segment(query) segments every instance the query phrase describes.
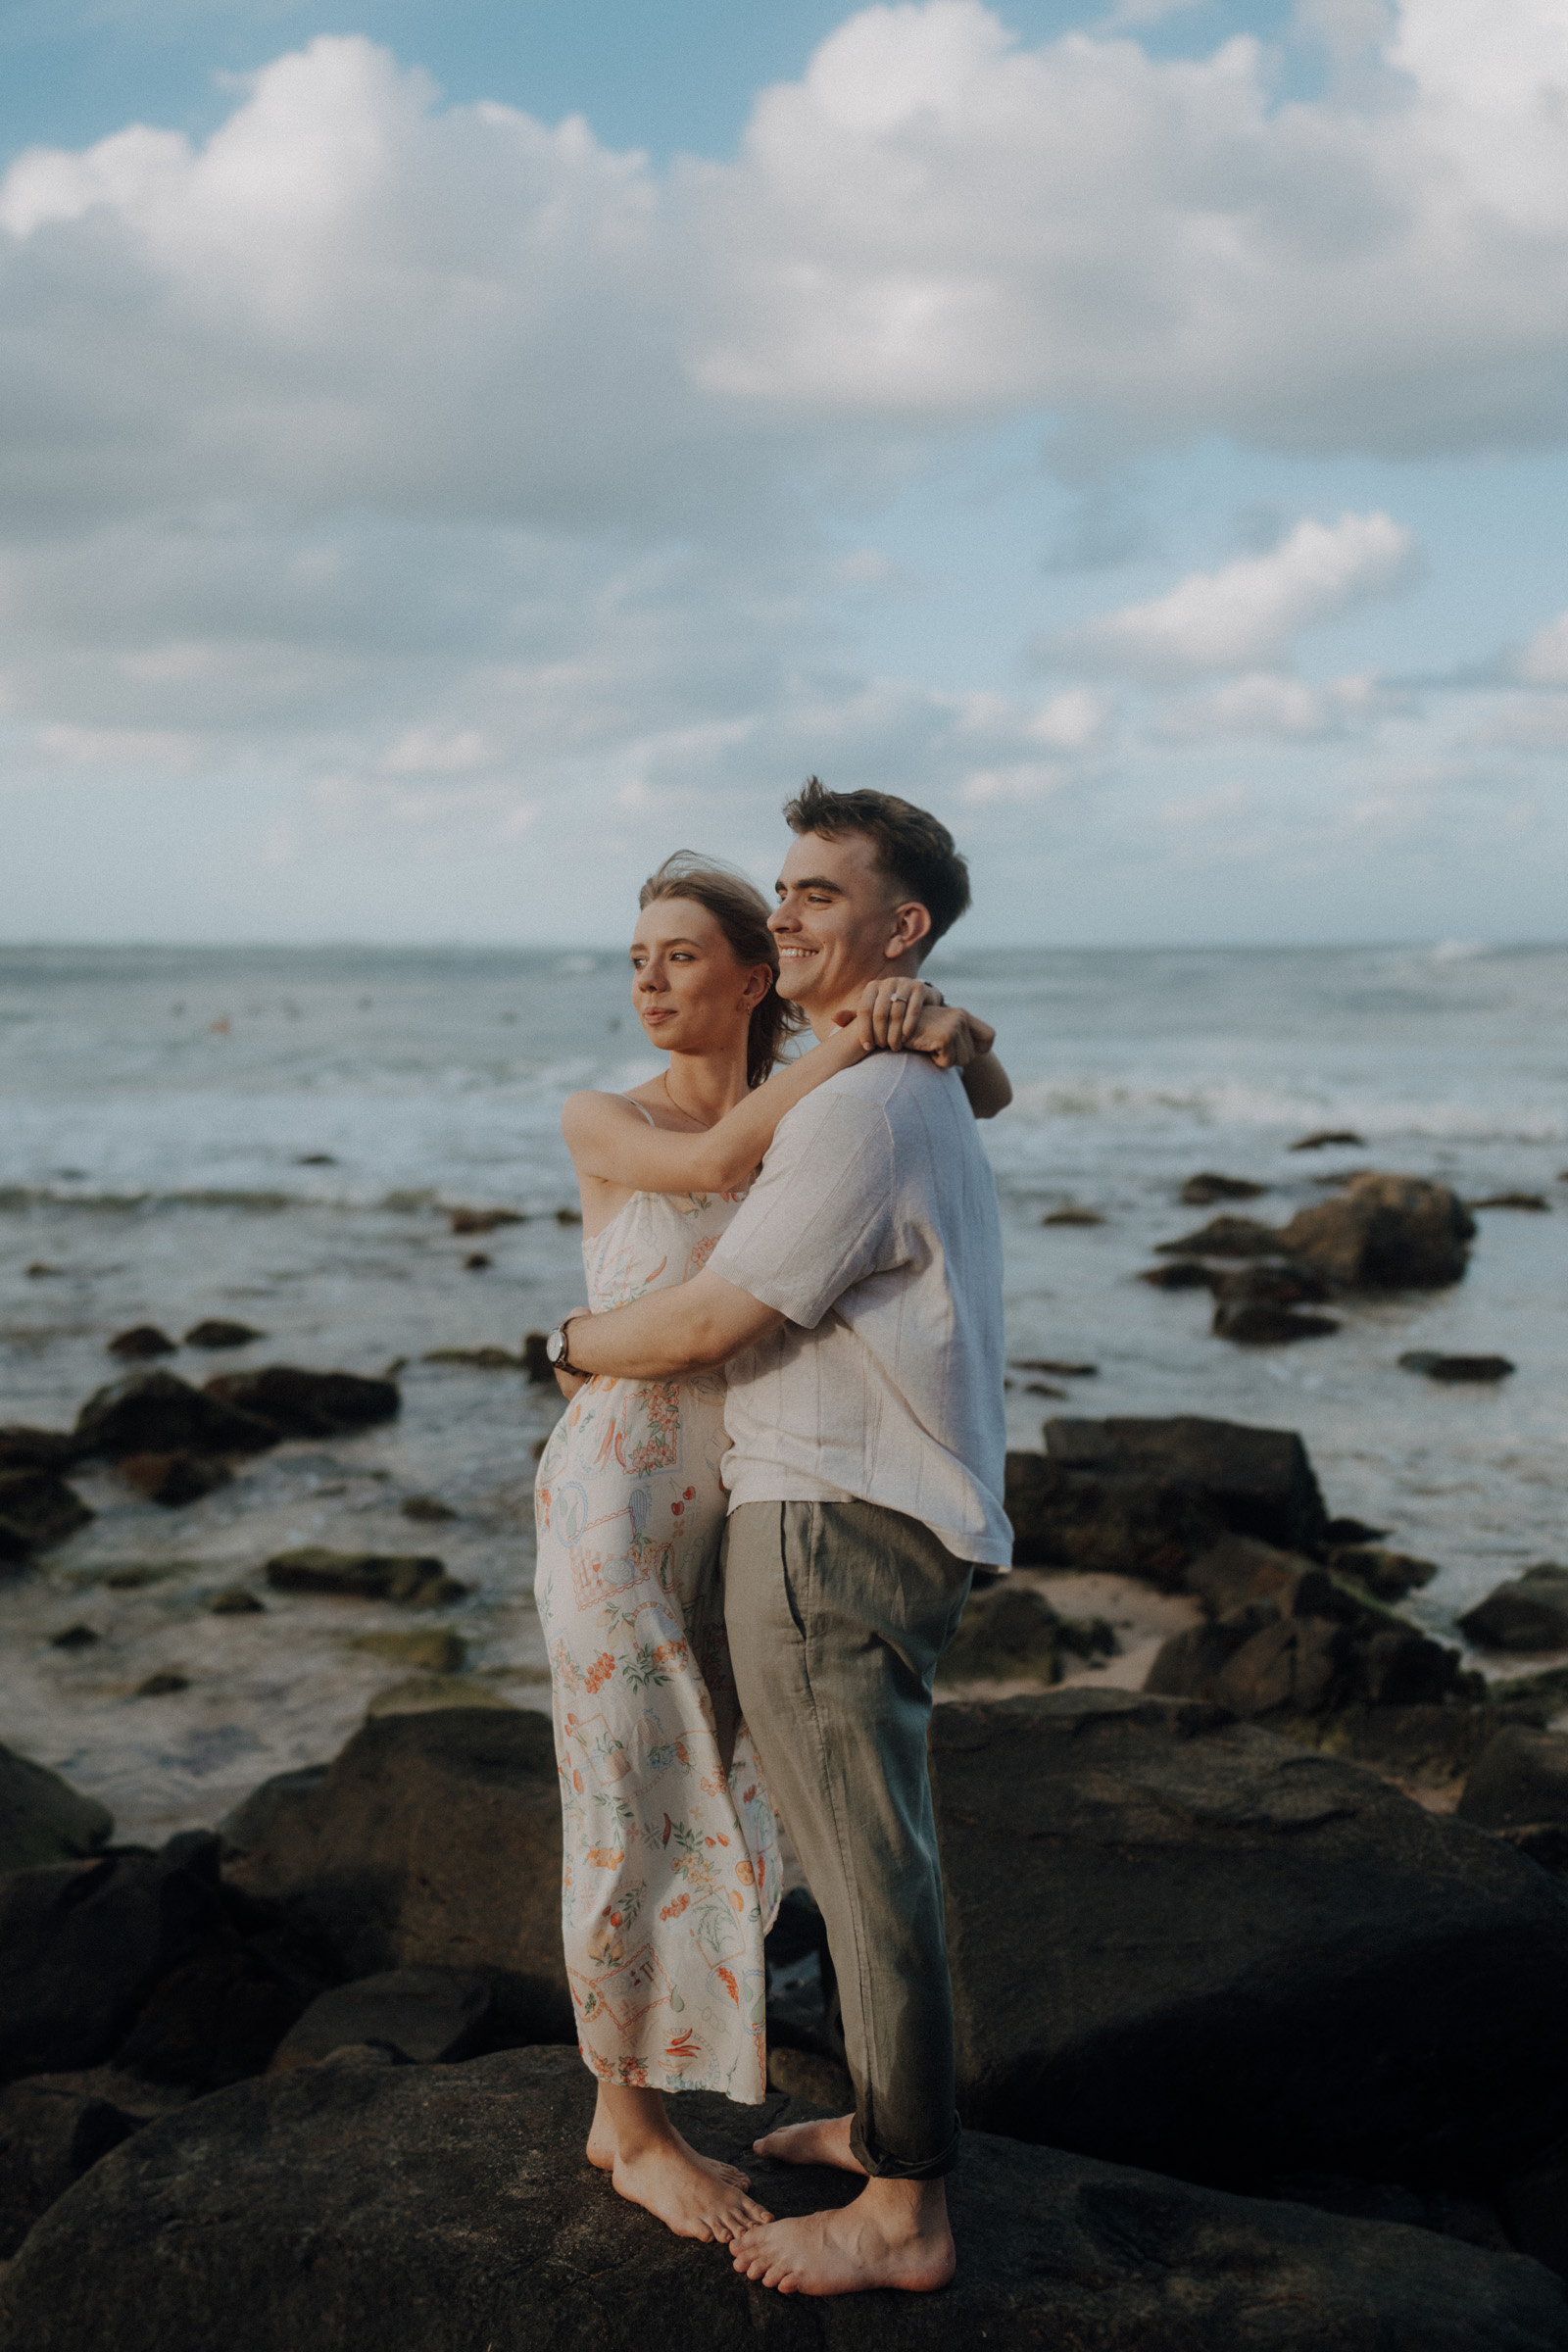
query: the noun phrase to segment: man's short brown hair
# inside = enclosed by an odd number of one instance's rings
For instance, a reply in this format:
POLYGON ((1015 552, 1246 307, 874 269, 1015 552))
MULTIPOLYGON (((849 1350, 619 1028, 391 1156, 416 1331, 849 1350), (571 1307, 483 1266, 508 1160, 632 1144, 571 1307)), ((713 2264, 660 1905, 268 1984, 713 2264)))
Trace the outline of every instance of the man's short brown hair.
POLYGON ((920 949, 921 955, 937 943, 971 905, 968 867, 947 828, 931 814, 897 797, 871 790, 831 793, 812 775, 797 796, 785 805, 784 815, 794 833, 833 839, 848 834, 860 834, 874 843, 880 867, 902 894, 926 907, 932 926, 920 949))

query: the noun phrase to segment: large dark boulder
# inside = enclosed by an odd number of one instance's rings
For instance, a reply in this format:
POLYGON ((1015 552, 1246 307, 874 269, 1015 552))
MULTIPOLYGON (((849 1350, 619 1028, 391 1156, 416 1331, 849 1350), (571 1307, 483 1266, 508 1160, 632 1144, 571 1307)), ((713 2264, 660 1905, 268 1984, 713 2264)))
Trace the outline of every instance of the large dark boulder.
POLYGON ((206 1396, 255 1417, 289 1437, 328 1437, 357 1431, 397 1417, 402 1397, 395 1381, 333 1371, 322 1372, 276 1365, 212 1377, 203 1387, 206 1396))
POLYGON ((265 1566, 269 1584, 275 1590, 315 1595, 386 1600, 413 1607, 443 1605, 465 1597, 469 1588, 447 1575, 443 1561, 436 1555, 349 1552, 308 1544, 275 1555, 265 1566))
POLYGON ((1450 1187, 1417 1178, 1367 1170, 1350 1178, 1338 1197, 1298 1212, 1278 1234, 1279 1245, 1292 1259, 1314 1269, 1336 1285, 1351 1289, 1438 1288, 1457 1283, 1464 1275, 1476 1223, 1450 1187))
POLYGON ((41 1551, 61 1543, 90 1522, 94 1514, 57 1472, 43 1468, 0 1468, 0 1528, 26 1551, 41 1551))
MULTIPOLYGON (((531 2352, 672 2341, 723 2352, 946 2352, 984 2345, 992 2352, 1566 2352, 1568 2301, 1550 2273, 1515 2255, 1486 2253, 1419 2230, 1345 2220, 1298 2205, 1247 2200, 1055 2152, 972 2134, 950 2191, 960 2265, 954 2284, 934 2296, 881 2292, 825 2300, 779 2296, 743 2280, 721 2247, 678 2238, 589 2169, 582 2154, 595 2088, 574 2051, 528 2049, 434 2069, 380 2066, 357 2056, 238 2086, 154 2125, 104 2160, 39 2222, 0 2287, 3 2352, 531 2352)), ((748 2152, 754 2132, 803 2113, 778 2095, 757 2110, 697 2093, 680 2101, 682 2127, 704 2149, 745 2161, 769 2207, 786 2215, 846 2203, 860 2185, 846 2174, 760 2165, 748 2152)))
POLYGON ((119 2047, 154 1987, 222 1927, 215 1839, 194 1832, 171 1841, 160 1854, 116 1854, 93 1861, 24 1869, 0 1881, 0 2079, 97 2065, 119 2047))
POLYGON ((452 2063, 477 2054, 485 2048, 495 2021, 496 2000, 492 1984, 478 1972, 428 1968, 410 1968, 386 1972, 327 1990, 314 2000, 277 2046, 270 2063, 274 2073, 318 2064, 338 2050, 357 2045, 375 2045, 410 2063, 452 2063))
POLYGON ((484 1970, 491 1975, 513 2038, 575 2038, 560 1931, 562 1838, 559 1782, 550 1718, 532 1712, 473 1707, 380 1717, 359 1732, 318 1780, 293 1775, 259 1791, 221 1826, 226 1848, 225 1882, 259 1922, 276 1921, 323 1952, 337 1976, 353 1979, 414 1965, 484 1970))
POLYGON ((1522 1575, 1499 1586, 1480 1603, 1459 1618, 1460 1630, 1476 1644, 1507 1652, 1528 1653, 1568 1648, 1568 1570, 1553 1563, 1542 1563, 1525 1570, 1522 1575))
POLYGON ((1486 1748, 1466 1784, 1458 1808, 1460 1818, 1491 1830, 1517 1830, 1540 1824, 1568 1824, 1568 1735, 1515 1725, 1500 1732, 1486 1748))
POLYGON ((1053 1417, 1043 1427, 1047 1457, 1066 1470, 1105 1478, 1134 1478, 1182 1491, 1212 1522, 1290 1550, 1313 1552, 1323 1544, 1329 1523, 1322 1496, 1301 1438, 1294 1432, 1232 1423, 1194 1415, 1095 1420, 1053 1417))
POLYGON ((113 1831, 113 1818, 104 1806, 73 1789, 59 1775, 0 1745, 0 1874, 92 1855, 108 1842, 113 1831))
POLYGON ((130 1375, 96 1392, 80 1409, 74 1435, 80 1452, 116 1460, 134 1455, 255 1453, 276 1444, 280 1433, 277 1427, 189 1385, 172 1372, 160 1370, 130 1375))
POLYGON ((1006 1454, 1004 1507, 1014 1535, 1013 1565, 1132 1573, 1167 1591, 1180 1591, 1188 1564, 1213 1544, 1223 1525, 1188 1486, 1145 1475, 1107 1475, 1065 1468, 1045 1454, 1020 1450, 1006 1454))
POLYGON ((1198 1703, 1080 1690, 937 1711, 931 1735, 932 1779, 946 1882, 963 2109, 976 2125, 1190 2177, 1242 2185, 1281 2173, 1315 2172, 1415 2183, 1490 2180, 1524 2161, 1568 2122, 1568 2014, 1559 1992, 1568 1958, 1568 1896, 1536 1866, 1467 1824, 1432 1815, 1374 1776, 1198 1703))
POLYGON ((139 2120, 104 2098, 56 2080, 39 2078, 13 2084, 0 2095, 0 2261, 10 2259, 39 2216, 99 2160, 139 2127, 139 2120))

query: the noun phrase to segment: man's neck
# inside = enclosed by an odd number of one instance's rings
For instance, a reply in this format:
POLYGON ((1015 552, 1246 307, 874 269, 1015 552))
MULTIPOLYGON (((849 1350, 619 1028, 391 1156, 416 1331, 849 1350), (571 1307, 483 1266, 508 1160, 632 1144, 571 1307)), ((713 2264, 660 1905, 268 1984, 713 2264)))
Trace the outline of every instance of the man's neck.
POLYGON ((862 996, 867 985, 895 978, 911 981, 919 976, 918 960, 911 955, 894 961, 880 960, 848 983, 845 990, 820 1008, 813 1003, 801 1005, 818 1042, 824 1042, 836 1034, 838 1027, 836 1016, 840 1011, 858 1012, 862 996))

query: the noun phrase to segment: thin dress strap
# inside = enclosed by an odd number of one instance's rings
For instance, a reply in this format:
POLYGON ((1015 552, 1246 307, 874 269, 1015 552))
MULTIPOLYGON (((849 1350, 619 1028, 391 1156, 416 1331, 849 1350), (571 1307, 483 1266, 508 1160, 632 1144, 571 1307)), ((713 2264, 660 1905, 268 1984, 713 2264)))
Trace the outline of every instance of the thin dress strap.
POLYGON ((643 1104, 628 1095, 622 1098, 639 1110, 651 1126, 657 1127, 657 1123, 653 1119, 651 1111, 643 1104))

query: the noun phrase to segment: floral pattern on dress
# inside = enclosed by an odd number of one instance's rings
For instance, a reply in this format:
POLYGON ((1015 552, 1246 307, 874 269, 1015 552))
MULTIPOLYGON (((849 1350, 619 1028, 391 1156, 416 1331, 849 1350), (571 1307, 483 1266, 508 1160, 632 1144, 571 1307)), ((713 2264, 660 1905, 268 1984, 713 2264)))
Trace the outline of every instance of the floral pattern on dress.
MULTIPOLYGON (((772 1805, 734 1693, 716 1561, 727 1499, 718 1472, 725 1446, 721 1374, 681 1383, 594 1380, 578 1393, 553 1432, 536 1479, 537 1602, 549 1648, 564 1824, 563 1932, 581 2052, 596 2077, 633 2087, 712 2089, 753 2105, 765 2097, 765 1935, 777 1910, 781 1882, 772 1805)), ((639 1194, 583 1249, 591 1306, 600 1311, 688 1279, 703 1267, 744 1196, 639 1194)))

